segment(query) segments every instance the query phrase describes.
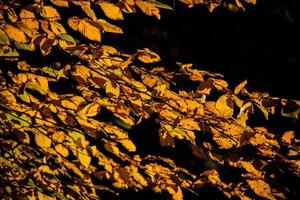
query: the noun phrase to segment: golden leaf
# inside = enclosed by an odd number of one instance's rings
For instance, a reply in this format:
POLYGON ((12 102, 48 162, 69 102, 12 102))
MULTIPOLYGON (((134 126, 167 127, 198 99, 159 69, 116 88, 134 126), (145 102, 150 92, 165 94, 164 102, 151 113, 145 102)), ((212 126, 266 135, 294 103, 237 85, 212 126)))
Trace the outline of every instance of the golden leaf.
POLYGON ((78 148, 77 149, 77 157, 80 162, 84 167, 88 168, 90 164, 91 160, 91 156, 90 158, 88 151, 86 149, 78 148))
POLYGON ((26 43, 26 37, 23 31, 22 30, 11 25, 6 24, 4 27, 5 31, 7 35, 10 39, 19 43, 26 43))
POLYGON ((144 13, 147 15, 151 16, 155 16, 158 19, 160 19, 160 12, 158 8, 154 6, 156 5, 152 3, 151 2, 138 0, 135 2, 136 4, 142 11, 144 13))
POLYGON ((42 148, 49 148, 51 145, 51 139, 49 137, 42 133, 36 133, 35 136, 35 138, 34 138, 37 145, 42 148))
POLYGON ((81 7, 82 11, 84 11, 87 15, 89 17, 93 20, 96 20, 97 18, 94 12, 91 8, 91 3, 87 1, 73 1, 72 3, 81 7))
POLYGON ((37 192, 37 196, 38 200, 55 200, 55 198, 49 196, 42 193, 38 191, 37 192))
POLYGON ((128 139, 121 139, 119 142, 130 152, 135 152, 136 151, 136 147, 132 141, 128 139))
POLYGON ((60 143, 64 141, 66 137, 65 133, 62 131, 58 131, 56 132, 52 135, 52 139, 55 140, 55 141, 60 143))
POLYGON ((181 188, 178 186, 174 188, 169 186, 165 188, 167 189, 167 190, 172 196, 172 200, 183 200, 183 196, 181 188))
POLYGON ((97 23, 93 21, 86 19, 80 19, 77 17, 72 17, 68 19, 68 24, 73 30, 78 31, 87 38, 91 40, 100 42, 101 40, 101 29, 97 23))
POLYGON ((118 98, 120 94, 120 88, 118 84, 112 81, 107 81, 105 84, 105 90, 107 94, 115 98, 118 98))
POLYGON ((264 181, 260 179, 256 180, 247 180, 247 181, 251 188, 255 193, 256 194, 259 196, 263 197, 267 199, 274 199, 274 195, 273 197, 270 186, 264 181))
POLYGON ((25 9, 23 9, 21 10, 19 16, 20 14, 21 21, 27 28, 35 30, 39 29, 39 25, 38 21, 35 16, 33 12, 29 10, 25 9))
POLYGON ((117 147, 116 143, 112 142, 106 142, 104 145, 105 149, 109 152, 117 156, 119 156, 120 152, 118 147, 117 147))
POLYGON ((121 11, 119 7, 118 7, 112 3, 106 2, 100 2, 98 3, 106 16, 111 19, 116 20, 123 20, 123 16, 121 11))
POLYGON ((122 29, 115 25, 111 24, 106 21, 102 19, 99 19, 95 21, 103 28, 104 32, 116 33, 121 34, 123 33, 122 29))
POLYGON ((237 117, 237 123, 239 123, 241 125, 246 126, 246 123, 248 119, 249 115, 249 114, 253 112, 253 107, 251 102, 248 102, 244 104, 240 109, 240 111, 237 117))
POLYGON ((137 58, 141 61, 145 63, 152 63, 157 62, 161 60, 158 54, 155 53, 146 48, 142 50, 137 51, 139 52, 139 53, 137 58))
POLYGON ((243 161, 238 161, 238 164, 242 167, 248 172, 256 175, 259 177, 261 177, 262 176, 262 172, 256 169, 252 163, 251 162, 243 161))
POLYGON ((92 103, 87 105, 76 113, 79 115, 84 115, 88 117, 92 117, 97 115, 99 113, 100 109, 100 104, 94 102, 92 103))
POLYGON ((60 16, 57 10, 54 8, 50 6, 44 6, 39 9, 38 10, 39 14, 43 17, 49 20, 50 21, 55 21, 61 18, 60 17, 60 16))
POLYGON ((77 105, 72 102, 73 101, 67 100, 62 100, 61 103, 62 106, 68 109, 77 110, 77 105))
POLYGON ((231 117, 232 117, 234 111, 233 108, 233 102, 230 96, 229 96, 225 94, 226 95, 223 95, 217 100, 215 105, 217 110, 218 110, 221 116, 227 119, 231 117))
POLYGON ((292 140, 295 136, 295 131, 287 131, 282 135, 281 139, 286 142, 286 143, 291 144, 292 140))
POLYGON ((182 119, 179 124, 185 129, 190 130, 200 130, 199 124, 195 121, 193 120, 195 119, 189 118, 187 119, 182 119))
POLYGON ((68 7, 69 6, 68 2, 70 1, 66 0, 50 0, 50 2, 51 2, 55 5, 61 7, 68 7))
POLYGON ((54 34, 58 35, 65 34, 67 33, 65 29, 62 25, 63 24, 61 24, 57 22, 50 22, 50 24, 51 30, 52 30, 54 34))
POLYGON ((61 144, 58 144, 54 146, 55 150, 64 157, 68 157, 69 153, 68 149, 66 148, 61 144))
POLYGON ((138 168, 136 166, 132 165, 130 165, 130 169, 132 170, 131 175, 133 178, 143 186, 147 186, 148 184, 145 178, 138 172, 138 168))
POLYGON ((218 144, 220 148, 227 149, 228 149, 232 148, 235 144, 235 142, 230 138, 228 137, 230 136, 223 135, 216 129, 212 127, 210 127, 211 132, 213 136, 213 140, 218 144))
POLYGON ((234 92, 236 95, 240 93, 240 91, 242 91, 247 83, 247 80, 245 80, 239 84, 235 87, 234 92))

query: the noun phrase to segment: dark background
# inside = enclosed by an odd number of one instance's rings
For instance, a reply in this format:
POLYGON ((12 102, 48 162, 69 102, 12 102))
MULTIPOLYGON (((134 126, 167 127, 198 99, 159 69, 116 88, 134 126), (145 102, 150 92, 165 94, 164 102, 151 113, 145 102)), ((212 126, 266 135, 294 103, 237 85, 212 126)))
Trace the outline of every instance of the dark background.
POLYGON ((161 20, 138 13, 137 15, 125 15, 125 21, 119 24, 124 30, 124 34, 113 39, 118 40, 110 42, 118 45, 121 49, 132 54, 136 49, 146 47, 159 53, 164 60, 166 65, 173 67, 176 61, 187 63, 194 63, 197 68, 217 72, 222 72, 232 88, 241 81, 248 79, 248 88, 252 91, 268 92, 273 96, 279 96, 287 98, 294 98, 299 99, 298 62, 298 58, 296 54, 298 46, 298 32, 296 28, 296 0, 261 0, 255 5, 246 5, 246 11, 233 12, 221 6, 211 13, 203 6, 198 5, 190 9, 185 5, 176 1, 175 7, 175 11, 163 11, 161 20))

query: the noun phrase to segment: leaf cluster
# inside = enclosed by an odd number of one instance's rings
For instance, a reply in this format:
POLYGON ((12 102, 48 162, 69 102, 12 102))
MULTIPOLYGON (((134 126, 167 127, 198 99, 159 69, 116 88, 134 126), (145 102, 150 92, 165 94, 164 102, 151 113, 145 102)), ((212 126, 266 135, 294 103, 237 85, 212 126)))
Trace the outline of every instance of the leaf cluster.
MULTIPOLYGON (((110 193, 118 196, 118 191, 132 189, 136 191, 150 189, 157 193, 165 192, 173 199, 183 199, 183 190, 197 194, 197 190, 205 185, 214 186, 229 198, 251 199, 258 197, 269 199, 287 199, 292 192, 280 182, 281 174, 291 174, 298 178, 300 173, 299 152, 299 141, 294 130, 288 130, 283 133, 273 133, 264 127, 249 125, 249 121, 253 116, 261 114, 267 119, 275 115, 298 120, 300 109, 300 101, 271 97, 268 93, 252 92, 246 89, 247 80, 241 83, 231 90, 221 74, 196 69, 190 64, 178 63, 174 70, 170 71, 160 64, 161 59, 159 55, 146 48, 138 50, 132 54, 121 52, 112 46, 101 43, 101 35, 106 33, 121 34, 123 30, 109 21, 124 19, 124 13, 133 13, 137 8, 148 15, 160 18, 159 9, 173 9, 168 5, 153 0, 87 1, 49 0, 18 1, 13 0, 1 3, 0 24, 0 55, 3 59, 0 68, 0 194, 9 199, 19 198, 36 199, 100 199, 102 194, 110 193), (176 149, 179 141, 186 141, 189 147, 187 151, 199 161, 213 162, 213 166, 199 174, 166 156, 154 154, 145 155, 140 153, 131 135, 134 128, 152 117, 159 128, 154 134, 158 134, 160 146, 176 149), (29 50, 41 59, 49 57, 53 53, 64 55, 67 59, 57 58, 55 62, 51 60, 46 64, 40 65, 34 62, 35 57, 23 57, 29 50), (237 177, 225 181, 220 170, 225 166, 240 172, 237 177), (79 7, 86 17, 71 16, 66 18, 64 14, 79 7), (193 84, 193 89, 178 89, 179 84, 193 84), (102 10, 105 19, 99 18, 98 9, 102 10), (61 92, 63 86, 66 92, 61 92)), ((212 11, 221 1, 181 1, 191 6, 200 3, 205 5, 212 11)), ((242 7, 241 3, 237 0, 237 6, 242 7)), ((150 133, 140 131, 141 135, 150 133)))

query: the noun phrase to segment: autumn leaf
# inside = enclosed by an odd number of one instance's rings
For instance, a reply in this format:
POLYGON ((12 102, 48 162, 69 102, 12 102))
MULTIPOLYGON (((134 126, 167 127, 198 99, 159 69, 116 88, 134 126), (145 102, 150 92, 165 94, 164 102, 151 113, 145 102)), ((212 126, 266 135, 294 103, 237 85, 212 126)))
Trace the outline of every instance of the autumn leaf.
POLYGON ((108 18, 115 20, 122 20, 124 19, 121 11, 120 8, 115 5, 115 4, 107 2, 100 2, 98 3, 105 14, 108 18))
POLYGON ((80 19, 76 17, 72 17, 68 19, 68 24, 73 30, 78 31, 87 38, 91 40, 100 42, 101 40, 101 29, 99 25, 98 25, 94 22, 90 20, 84 19, 80 19))
POLYGON ((109 23, 106 21, 102 19, 100 19, 96 20, 96 21, 104 31, 105 32, 116 33, 121 34, 123 33, 122 29, 117 26, 114 25, 109 23))
POLYGON ((58 144, 54 146, 54 149, 60 154, 64 157, 68 157, 69 153, 68 149, 66 148, 61 144, 58 144))
POLYGON ((19 43, 26 43, 26 37, 23 31, 18 28, 15 27, 11 25, 6 25, 5 24, 4 29, 7 35, 10 39, 19 43))
POLYGON ((50 21, 55 21, 61 18, 60 17, 60 16, 57 10, 51 6, 42 6, 41 8, 37 9, 37 10, 42 17, 48 19, 50 21))
POLYGON ((42 148, 49 148, 51 145, 51 139, 43 133, 36 133, 34 138, 37 145, 42 148))
POLYGON ((142 50, 139 50, 138 59, 143 62, 146 63, 152 63, 157 62, 161 60, 159 56, 160 55, 158 55, 155 53, 146 48, 142 50))
POLYGON ((236 95, 240 93, 247 83, 247 80, 246 80, 242 82, 235 87, 234 92, 236 95))
POLYGON ((220 96, 216 102, 215 106, 216 108, 219 112, 221 116, 227 119, 231 117, 232 117, 234 111, 233 108, 233 101, 230 96, 226 95, 222 95, 221 98, 220 96))
POLYGON ((269 185, 264 181, 260 179, 256 180, 247 180, 248 183, 255 193, 256 194, 259 196, 263 197, 267 199, 274 199, 274 196, 273 196, 269 185))
POLYGON ((87 150, 86 149, 82 149, 78 148, 77 151, 77 157, 81 164, 82 165, 86 168, 88 168, 90 164, 91 160, 91 158, 87 150))
POLYGON ((158 19, 160 19, 160 13, 159 9, 154 5, 156 4, 150 3, 152 2, 138 0, 138 1, 135 2, 137 6, 141 9, 141 11, 147 15, 151 16, 155 16, 158 19))
POLYGON ((20 15, 21 21, 27 28, 37 30, 39 29, 39 25, 38 21, 35 16, 33 12, 29 10, 25 9, 22 9, 19 14, 20 15))

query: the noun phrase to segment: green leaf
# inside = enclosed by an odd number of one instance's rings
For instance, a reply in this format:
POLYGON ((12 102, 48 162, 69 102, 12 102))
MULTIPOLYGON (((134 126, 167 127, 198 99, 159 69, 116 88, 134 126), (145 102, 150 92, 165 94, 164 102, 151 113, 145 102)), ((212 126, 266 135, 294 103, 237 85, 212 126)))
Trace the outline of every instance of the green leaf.
POLYGON ((61 34, 60 33, 59 37, 64 40, 68 42, 70 42, 74 44, 76 44, 76 42, 74 38, 70 35, 65 33, 61 34))
POLYGON ((18 57, 19 55, 19 53, 14 49, 9 48, 11 47, 2 47, 4 48, 0 48, 0 57, 18 57))
POLYGON ((114 120, 115 122, 116 123, 121 127, 124 129, 128 130, 132 128, 133 127, 123 121, 117 118, 117 119, 114 120))
POLYGON ((6 34, 1 28, 0 31, 0 44, 4 45, 2 44, 6 45, 10 45, 10 43, 9 39, 6 34))
POLYGON ((35 50, 35 46, 33 45, 27 44, 23 44, 16 42, 14 43, 16 48, 21 50, 30 51, 34 51, 35 50))
POLYGON ((5 113, 6 116, 8 120, 12 122, 12 120, 19 122, 20 125, 24 127, 29 127, 32 123, 31 118, 28 116, 24 114, 23 114, 20 116, 19 116, 14 112, 10 113, 5 113))

